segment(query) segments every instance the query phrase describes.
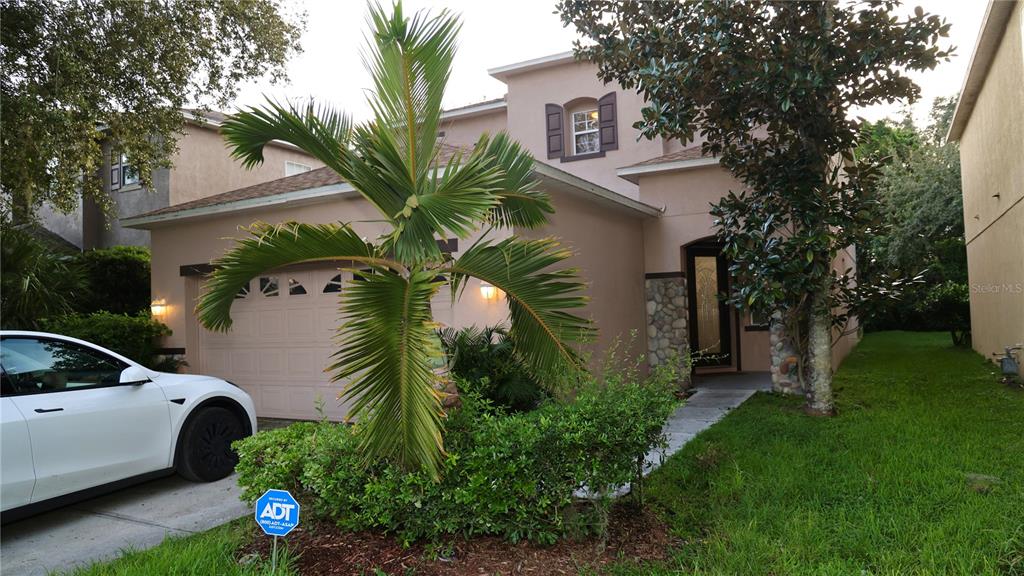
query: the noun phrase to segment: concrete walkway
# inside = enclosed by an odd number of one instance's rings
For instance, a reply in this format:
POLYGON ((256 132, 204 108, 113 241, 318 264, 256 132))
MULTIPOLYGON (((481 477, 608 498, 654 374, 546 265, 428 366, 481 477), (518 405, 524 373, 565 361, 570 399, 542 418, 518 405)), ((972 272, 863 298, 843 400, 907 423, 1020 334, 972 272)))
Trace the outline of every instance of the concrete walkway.
POLYGON ((251 513, 251 509, 239 501, 240 490, 233 475, 216 482, 201 484, 186 481, 176 476, 159 479, 3 526, 0 542, 0 563, 4 575, 43 575, 56 570, 64 571, 82 565, 119 556, 124 548, 147 549, 160 543, 168 536, 184 536, 203 531, 251 513))
POLYGON ((758 391, 767 391, 771 389, 770 373, 764 372, 749 372, 699 376, 695 380, 695 393, 669 417, 665 427, 668 445, 666 449, 659 449, 648 453, 645 463, 645 475, 657 468, 669 457, 676 453, 695 436, 720 420, 730 411, 736 408, 758 391))

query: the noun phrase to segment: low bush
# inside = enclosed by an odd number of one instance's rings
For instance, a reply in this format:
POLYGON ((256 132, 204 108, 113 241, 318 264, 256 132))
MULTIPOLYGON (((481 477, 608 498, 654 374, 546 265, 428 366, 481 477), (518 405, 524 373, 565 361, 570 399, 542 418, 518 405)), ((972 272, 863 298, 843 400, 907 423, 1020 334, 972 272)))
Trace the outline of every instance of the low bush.
POLYGON ((150 252, 148 248, 136 246, 115 246, 111 248, 88 250, 78 256, 78 261, 88 280, 89 292, 78 308, 82 313, 105 311, 119 314, 136 314, 149 311, 151 295, 150 279, 151 275, 150 252))
POLYGON ((364 462, 358 450, 359 427, 328 423, 303 423, 258 434, 235 444, 241 457, 237 470, 244 500, 254 501, 268 488, 288 488, 317 516, 330 519, 347 530, 379 529, 397 535, 405 542, 449 536, 499 535, 514 541, 524 539, 545 543, 580 532, 577 510, 598 512, 583 528, 600 533, 609 501, 607 495, 615 488, 638 481, 645 453, 664 442, 662 426, 676 403, 674 392, 676 375, 666 368, 645 379, 613 378, 585 387, 571 403, 547 403, 532 412, 504 415, 492 409, 489 401, 473 394, 464 394, 462 407, 452 413, 447 421, 445 439, 447 452, 441 481, 435 482, 425 473, 404 471, 389 462, 364 462), (584 487, 600 496, 590 505, 578 506, 574 493, 584 487))
POLYGON ((15 226, 7 222, 0 222, 0 325, 3 329, 35 330, 40 328, 42 318, 72 312, 88 292, 85 278, 74 257, 56 251, 34 236, 29 228, 15 226))
POLYGON ((146 313, 132 315, 97 312, 89 314, 69 314, 48 319, 42 321, 42 327, 45 331, 81 339, 111 350, 153 369, 166 370, 176 368, 169 365, 156 354, 156 339, 171 334, 171 330, 165 325, 153 319, 146 313))
POLYGON ((548 395, 524 363, 516 356, 506 328, 499 326, 479 328, 473 326, 460 329, 446 328, 438 332, 451 374, 456 378, 460 393, 476 393, 491 401, 498 407, 517 412, 531 410, 537 407, 548 395))

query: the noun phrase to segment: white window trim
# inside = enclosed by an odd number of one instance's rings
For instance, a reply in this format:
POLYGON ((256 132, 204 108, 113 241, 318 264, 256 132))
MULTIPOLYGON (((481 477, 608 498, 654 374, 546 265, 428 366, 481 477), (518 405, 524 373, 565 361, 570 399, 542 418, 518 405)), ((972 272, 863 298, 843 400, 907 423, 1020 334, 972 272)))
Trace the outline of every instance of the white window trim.
MULTIPOLYGON (((572 112, 570 116, 570 120, 572 129, 573 155, 577 155, 581 154, 577 147, 577 136, 580 135, 594 133, 599 133, 599 122, 595 122, 595 126, 593 129, 581 130, 577 131, 575 118, 577 114, 582 114, 587 115, 588 119, 591 113, 597 113, 598 111, 595 107, 595 109, 584 110, 572 112)), ((583 152, 586 154, 591 154, 600 152, 600 137, 598 140, 598 149, 593 151, 583 152)))
POLYGON ((285 175, 286 177, 308 172, 312 170, 312 166, 292 161, 285 161, 285 175), (291 168, 296 170, 289 174, 289 169, 291 168))
POLYGON ((120 188, 128 188, 141 186, 141 179, 137 168, 133 165, 129 164, 127 155, 121 153, 120 162, 120 188), (126 173, 126 168, 131 168, 135 173, 133 181, 128 182, 125 175, 126 173))

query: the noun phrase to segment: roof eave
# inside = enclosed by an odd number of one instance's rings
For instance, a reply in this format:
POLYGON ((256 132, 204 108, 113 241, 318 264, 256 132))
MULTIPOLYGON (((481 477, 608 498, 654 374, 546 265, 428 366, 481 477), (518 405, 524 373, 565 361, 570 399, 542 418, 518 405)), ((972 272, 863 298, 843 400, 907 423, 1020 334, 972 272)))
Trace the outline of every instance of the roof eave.
POLYGON ((500 110, 507 110, 507 102, 501 101, 499 102, 492 102, 485 104, 465 107, 449 111, 443 111, 440 117, 442 121, 468 118, 490 114, 500 110))
POLYGON ((968 68, 960 92, 960 96, 948 131, 945 138, 946 142, 957 141, 962 135, 972 113, 973 109, 992 63, 1001 43, 1017 0, 1001 1, 989 0, 968 68))
POLYGON ((655 164, 643 165, 637 165, 620 168, 616 172, 619 177, 638 185, 641 176, 646 175, 683 171, 709 166, 719 165, 720 161, 719 157, 698 158, 697 159, 673 161, 655 164))
POLYGON ((556 66, 575 61, 575 55, 573 51, 569 51, 497 67, 489 69, 487 74, 505 83, 509 77, 527 72, 556 66))

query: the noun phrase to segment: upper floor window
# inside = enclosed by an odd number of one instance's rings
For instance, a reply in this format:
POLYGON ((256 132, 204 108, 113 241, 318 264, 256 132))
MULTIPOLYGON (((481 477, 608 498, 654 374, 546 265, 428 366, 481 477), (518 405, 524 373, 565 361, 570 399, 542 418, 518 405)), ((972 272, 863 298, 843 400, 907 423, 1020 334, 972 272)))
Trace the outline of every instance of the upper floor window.
POLYGON ((616 96, 616 92, 611 92, 599 98, 585 97, 576 98, 564 104, 549 103, 544 106, 547 156, 550 159, 557 158, 563 162, 591 159, 603 157, 607 151, 618 150, 616 96))
POLYGON ((122 154, 121 157, 121 185, 126 186, 137 185, 140 181, 138 168, 128 163, 128 159, 126 155, 122 154))
POLYGON ((290 161, 285 161, 285 177, 290 176, 310 171, 313 170, 311 166, 296 162, 290 161))
POLYGON ((574 112, 572 115, 572 127, 573 133, 574 155, 600 152, 600 140, 598 130, 598 109, 584 111, 574 112))

